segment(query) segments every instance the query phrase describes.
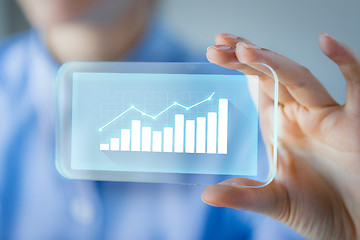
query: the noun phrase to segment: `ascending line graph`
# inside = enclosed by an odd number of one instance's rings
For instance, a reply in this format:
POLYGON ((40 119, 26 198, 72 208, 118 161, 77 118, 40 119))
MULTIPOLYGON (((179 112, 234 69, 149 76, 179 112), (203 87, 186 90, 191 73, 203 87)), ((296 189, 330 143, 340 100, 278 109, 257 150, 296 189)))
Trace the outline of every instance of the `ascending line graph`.
POLYGON ((98 129, 100 132, 130 111, 137 112, 146 117, 142 120, 132 114, 130 119, 125 118, 125 125, 121 125, 120 129, 116 128, 115 132, 110 128, 112 132, 111 136, 107 135, 107 137, 101 140, 106 142, 100 143, 100 151, 118 151, 123 152, 127 151, 136 152, 153 152, 176 153, 197 153, 220 154, 227 154, 228 118, 229 114, 228 103, 228 99, 218 98, 218 105, 214 102, 212 103, 213 107, 201 104, 214 100, 215 92, 213 92, 208 97, 196 103, 187 106, 178 102, 174 102, 155 115, 150 114, 133 105, 121 113, 98 129), (196 110, 189 115, 173 112, 172 121, 165 123, 160 121, 161 124, 156 126, 152 121, 148 122, 145 118, 156 119, 172 108, 178 107, 188 111, 197 107, 204 109, 198 113, 196 110), (217 106, 214 110, 215 104, 217 106))
POLYGON ((151 115, 145 112, 134 106, 133 105, 124 111, 107 123, 98 129, 100 133, 104 128, 108 126, 119 118, 124 115, 131 110, 133 110, 137 111, 143 115, 144 116, 151 117, 149 118, 155 119, 173 107, 178 106, 187 110, 189 110, 196 106, 208 101, 211 101, 213 96, 214 96, 215 92, 213 92, 210 96, 203 100, 190 106, 185 106, 179 103, 175 102, 157 114, 155 115, 151 115))

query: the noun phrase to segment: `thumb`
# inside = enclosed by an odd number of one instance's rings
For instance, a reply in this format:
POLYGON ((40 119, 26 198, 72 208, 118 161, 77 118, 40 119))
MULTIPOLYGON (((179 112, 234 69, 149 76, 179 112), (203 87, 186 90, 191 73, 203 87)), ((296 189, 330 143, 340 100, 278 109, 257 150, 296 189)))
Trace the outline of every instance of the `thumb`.
POLYGON ((233 178, 235 179, 230 179, 215 185, 208 186, 204 191, 202 195, 202 199, 204 202, 213 206, 234 208, 240 210, 247 210, 266 215, 280 221, 284 219, 288 213, 288 198, 285 190, 274 181, 265 187, 256 188, 242 187, 245 186, 254 186, 260 184, 257 182, 252 180, 239 178, 233 178))

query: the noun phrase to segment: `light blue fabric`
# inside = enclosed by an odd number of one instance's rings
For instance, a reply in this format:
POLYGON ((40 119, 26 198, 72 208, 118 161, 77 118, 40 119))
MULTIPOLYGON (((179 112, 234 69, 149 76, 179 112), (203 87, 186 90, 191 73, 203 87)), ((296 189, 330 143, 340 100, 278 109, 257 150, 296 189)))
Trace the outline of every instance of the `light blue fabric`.
MULTIPOLYGON (((54 162, 54 80, 58 66, 48 52, 35 30, 10 38, 0 46, 0 239, 55 239, 134 239, 138 240, 189 239, 303 239, 281 224, 259 215, 231 209, 210 207, 202 202, 200 197, 204 187, 161 184, 120 183, 114 182, 71 181, 63 178, 56 172, 54 162)), ((132 61, 189 61, 194 60, 176 40, 172 38, 160 27, 156 25, 150 27, 146 34, 133 50, 129 51, 123 60, 132 61)))

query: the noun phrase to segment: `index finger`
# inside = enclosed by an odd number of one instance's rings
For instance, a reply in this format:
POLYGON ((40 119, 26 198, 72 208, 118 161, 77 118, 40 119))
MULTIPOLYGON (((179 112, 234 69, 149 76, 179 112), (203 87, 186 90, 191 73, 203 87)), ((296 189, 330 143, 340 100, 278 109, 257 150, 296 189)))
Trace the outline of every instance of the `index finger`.
POLYGON ((252 44, 248 44, 240 41, 236 46, 235 54, 238 60, 272 77, 272 75, 267 68, 263 67, 256 63, 264 63, 274 69, 278 76, 280 82, 284 85, 295 100, 300 104, 308 108, 313 108, 331 106, 337 105, 336 101, 333 99, 324 87, 313 75, 308 69, 283 56, 269 50, 258 47, 252 44))

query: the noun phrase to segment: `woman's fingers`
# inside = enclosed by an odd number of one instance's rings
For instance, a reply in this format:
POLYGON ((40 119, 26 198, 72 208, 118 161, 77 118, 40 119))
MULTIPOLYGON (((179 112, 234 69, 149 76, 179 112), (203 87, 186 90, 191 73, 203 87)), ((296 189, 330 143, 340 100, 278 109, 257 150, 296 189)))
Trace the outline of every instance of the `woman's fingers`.
POLYGON ((337 105, 337 104, 329 94, 321 83, 313 76, 311 72, 304 67, 283 56, 275 53, 269 50, 260 48, 251 44, 241 43, 237 45, 235 52, 238 60, 252 67, 257 70, 267 74, 271 74, 268 69, 255 63, 265 63, 274 69, 278 76, 280 81, 286 88, 294 99, 300 104, 308 108, 313 108, 337 105))
POLYGON ((235 45, 239 42, 244 42, 249 43, 251 42, 246 39, 236 36, 232 34, 224 33, 221 34, 217 34, 215 38, 215 44, 220 45, 235 45))
POLYGON ((351 48, 350 48, 344 44, 339 42, 324 32, 319 38, 319 44, 322 51, 327 56, 338 65, 344 76, 347 82, 346 95, 346 101, 345 110, 358 114, 360 114, 360 62, 351 48))
POLYGON ((208 47, 207 52, 207 59, 211 62, 226 68, 238 70, 246 74, 251 75, 255 75, 265 77, 267 76, 261 72, 254 69, 250 67, 245 64, 239 63, 235 54, 235 50, 236 46, 234 45, 216 45, 208 47))
MULTIPOLYGON (((285 104, 296 100, 300 104, 308 108, 312 108, 319 107, 337 105, 337 104, 318 80, 305 68, 289 59, 268 50, 260 48, 246 40, 229 34, 220 34, 216 36, 216 42, 218 45, 208 48, 207 56, 210 62, 212 62, 228 68, 232 68, 236 69, 232 63, 237 62, 244 63, 251 68, 247 68, 237 69, 248 74, 259 73, 260 71, 272 78, 272 74, 267 68, 255 63, 264 63, 274 68, 279 77, 280 82, 279 101, 280 103, 285 104), (237 44, 235 48, 232 44, 237 44), (233 51, 235 52, 235 56, 233 55, 233 51)), ((273 91, 273 83, 268 80, 268 84, 262 84, 267 89, 266 92, 271 94, 273 91)))
MULTIPOLYGON (((236 45, 215 45, 208 48, 207 53, 207 57, 210 62, 214 63, 226 68, 235 69, 246 74, 251 75, 256 75, 260 77, 261 81, 260 86, 269 96, 273 98, 274 92, 274 81, 272 78, 272 73, 270 77, 264 73, 253 68, 245 64, 240 64, 236 56, 235 51, 236 45)), ((285 87, 280 83, 279 90, 279 103, 284 104, 289 103, 294 101, 293 97, 289 93, 285 87)))
POLYGON ((239 66, 237 58, 235 54, 235 50, 236 46, 234 45, 216 45, 208 47, 206 55, 208 60, 211 62, 218 64, 227 68, 237 69, 236 68, 236 66, 239 66))

